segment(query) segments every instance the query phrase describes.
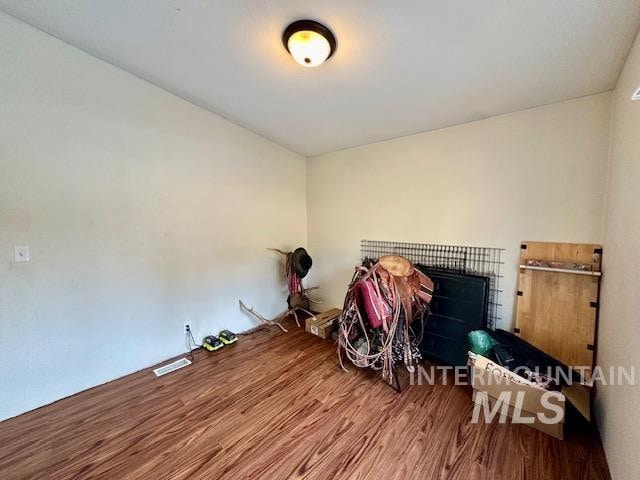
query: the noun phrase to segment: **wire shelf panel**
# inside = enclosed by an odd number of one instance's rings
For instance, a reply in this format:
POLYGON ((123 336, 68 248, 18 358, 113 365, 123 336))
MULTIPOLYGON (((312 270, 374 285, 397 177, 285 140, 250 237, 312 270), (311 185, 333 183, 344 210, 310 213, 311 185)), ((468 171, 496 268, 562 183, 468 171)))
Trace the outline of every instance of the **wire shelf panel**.
POLYGON ((501 319, 501 304, 502 290, 500 289, 501 267, 504 263, 501 256, 504 249, 496 248, 433 244, 367 240, 361 240, 361 261, 371 260, 376 261, 380 257, 386 255, 401 255, 413 263, 422 265, 435 270, 487 277, 489 281, 488 322, 489 328, 494 329, 501 319))

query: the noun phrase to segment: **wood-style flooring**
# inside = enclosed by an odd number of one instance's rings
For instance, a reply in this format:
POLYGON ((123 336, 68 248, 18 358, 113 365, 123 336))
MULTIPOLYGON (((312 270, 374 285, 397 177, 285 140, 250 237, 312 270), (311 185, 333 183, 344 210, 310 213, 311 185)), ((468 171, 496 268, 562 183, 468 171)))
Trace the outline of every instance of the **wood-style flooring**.
POLYGON ((0 423, 0 479, 29 479, 333 479, 494 479, 498 480, 535 479, 610 479, 600 441, 592 426, 576 417, 568 420, 568 433, 562 442, 523 425, 470 423, 472 408, 470 388, 447 385, 409 387, 400 395, 369 372, 351 368, 349 374, 338 369, 335 346, 294 327, 286 334, 275 328, 241 337, 239 343, 212 354, 197 352, 195 364, 157 379, 149 369, 90 390, 26 414, 0 423))

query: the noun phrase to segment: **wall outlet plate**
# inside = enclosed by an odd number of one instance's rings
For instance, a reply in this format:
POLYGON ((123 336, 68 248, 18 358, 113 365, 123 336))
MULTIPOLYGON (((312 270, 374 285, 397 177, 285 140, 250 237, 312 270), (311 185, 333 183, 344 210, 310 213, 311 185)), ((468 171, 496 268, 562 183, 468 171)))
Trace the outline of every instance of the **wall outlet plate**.
POLYGON ((14 262, 17 263, 30 262, 30 246, 14 246, 14 262))

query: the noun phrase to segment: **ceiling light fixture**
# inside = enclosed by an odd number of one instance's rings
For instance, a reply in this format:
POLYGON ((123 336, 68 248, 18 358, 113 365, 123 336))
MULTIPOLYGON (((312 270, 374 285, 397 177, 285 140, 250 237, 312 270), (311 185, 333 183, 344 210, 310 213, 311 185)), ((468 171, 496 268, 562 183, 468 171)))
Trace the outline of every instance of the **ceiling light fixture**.
POLYGON ((308 67, 314 67, 320 65, 333 54, 337 46, 336 39, 332 32, 325 26, 318 22, 311 20, 298 20, 289 25, 284 31, 282 37, 283 43, 286 49, 299 64, 308 67))

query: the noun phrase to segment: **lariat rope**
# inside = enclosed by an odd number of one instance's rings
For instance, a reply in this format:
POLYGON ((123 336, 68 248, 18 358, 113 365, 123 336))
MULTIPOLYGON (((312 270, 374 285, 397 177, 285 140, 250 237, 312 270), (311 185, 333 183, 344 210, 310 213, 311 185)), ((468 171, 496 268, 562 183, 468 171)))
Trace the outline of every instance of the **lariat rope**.
POLYGON ((422 340, 424 325, 424 317, 427 310, 426 305, 417 300, 418 310, 415 312, 420 314, 421 331, 417 341, 411 342, 410 336, 413 311, 411 303, 415 297, 411 295, 405 278, 397 278, 389 274, 387 295, 384 295, 380 286, 381 279, 380 270, 384 270, 378 262, 370 268, 362 266, 357 266, 346 294, 342 313, 339 318, 338 355, 341 368, 347 372, 343 359, 343 355, 357 367, 367 367, 382 371, 383 380, 391 381, 394 367, 393 347, 398 335, 398 327, 403 310, 405 314, 401 332, 402 339, 403 361, 410 370, 413 366, 413 358, 411 349, 422 340), (376 353, 372 353, 372 346, 368 328, 356 303, 356 287, 358 283, 372 278, 376 295, 391 307, 392 314, 390 326, 383 320, 382 330, 379 334, 382 340, 382 344, 376 353), (354 345, 350 339, 354 337, 352 330, 358 326, 363 336, 366 353, 354 345))

